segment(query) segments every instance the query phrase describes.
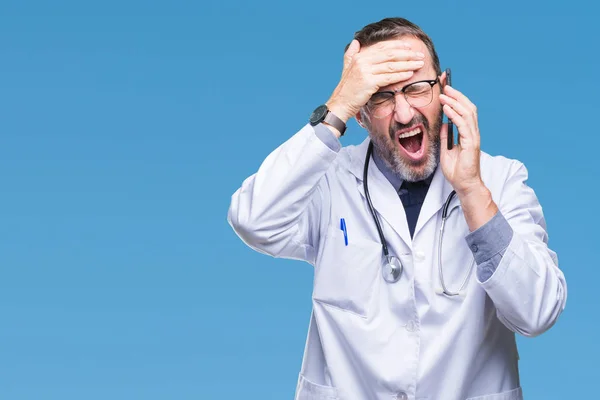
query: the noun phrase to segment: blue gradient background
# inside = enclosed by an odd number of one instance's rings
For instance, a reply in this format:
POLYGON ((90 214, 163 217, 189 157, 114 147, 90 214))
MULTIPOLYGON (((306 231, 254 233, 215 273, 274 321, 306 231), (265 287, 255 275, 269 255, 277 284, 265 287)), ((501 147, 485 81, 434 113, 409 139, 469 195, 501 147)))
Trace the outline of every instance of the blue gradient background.
MULTIPOLYGON (((3 0, 0 11, 0 399, 292 399, 309 322, 312 269, 307 263, 272 259, 252 251, 239 240, 225 221, 230 197, 245 177, 254 172, 267 154, 304 125, 313 108, 327 99, 340 75, 343 48, 361 26, 388 16, 405 16, 423 27, 434 39, 443 67, 452 66, 454 85, 478 105, 483 150, 522 160, 530 170, 530 182, 540 198, 547 218, 551 246, 557 251, 570 288, 566 311, 553 329, 536 339, 519 338, 523 387, 527 399, 594 398, 599 375, 598 314, 598 147, 597 4, 578 0, 566 2, 360 2, 230 2, 154 1, 55 2, 3 0)), ((361 143, 365 134, 352 120, 343 144, 361 143)))

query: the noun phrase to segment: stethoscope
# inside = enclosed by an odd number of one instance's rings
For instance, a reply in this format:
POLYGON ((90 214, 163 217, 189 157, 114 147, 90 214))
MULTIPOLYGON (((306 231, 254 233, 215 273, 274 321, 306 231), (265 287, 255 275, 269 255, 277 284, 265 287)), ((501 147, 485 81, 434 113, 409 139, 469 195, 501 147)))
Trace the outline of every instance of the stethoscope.
MULTIPOLYGON (((373 150, 373 143, 370 141, 367 151, 364 168, 363 181, 364 190, 371 214, 376 225, 382 246, 384 257, 384 264, 382 270, 382 274, 385 281, 389 283, 395 283, 400 279, 403 269, 403 265, 397 257, 390 255, 380 222, 373 206, 368 189, 368 185, 367 181, 369 161, 373 150)), ((464 294, 463 290, 471 274, 474 263, 473 261, 470 268, 461 285, 459 291, 453 292, 446 287, 443 276, 442 263, 442 246, 445 222, 448 216, 448 209, 451 201, 457 193, 453 190, 447 198, 442 211, 442 218, 438 246, 438 268, 440 281, 442 288, 440 294, 444 294, 448 296, 455 296, 464 294)))

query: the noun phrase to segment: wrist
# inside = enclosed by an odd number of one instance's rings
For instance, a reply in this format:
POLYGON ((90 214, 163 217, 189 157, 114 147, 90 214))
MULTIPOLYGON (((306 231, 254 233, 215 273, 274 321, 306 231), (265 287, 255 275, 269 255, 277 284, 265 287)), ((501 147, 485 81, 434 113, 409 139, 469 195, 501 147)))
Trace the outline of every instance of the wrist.
POLYGON ((325 103, 330 112, 331 112, 341 120, 345 123, 354 115, 349 109, 348 107, 343 105, 342 103, 331 99, 325 103))
POLYGON ((467 223, 471 232, 475 231, 492 219, 498 211, 498 207, 493 200, 492 195, 488 188, 482 182, 476 185, 470 186, 457 192, 465 217, 467 223))
POLYGON ((458 197, 461 201, 471 199, 489 196, 491 197, 491 193, 482 180, 479 179, 471 183, 460 185, 462 187, 456 187, 454 188, 458 197))

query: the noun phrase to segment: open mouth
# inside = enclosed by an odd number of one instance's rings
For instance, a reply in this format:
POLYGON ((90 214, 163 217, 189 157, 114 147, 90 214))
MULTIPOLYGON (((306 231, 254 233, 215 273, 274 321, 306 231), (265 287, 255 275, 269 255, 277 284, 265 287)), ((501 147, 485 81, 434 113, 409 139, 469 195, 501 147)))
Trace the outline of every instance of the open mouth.
POLYGON ((401 147, 406 155, 410 158, 416 161, 420 159, 423 155, 425 146, 423 145, 424 139, 424 130, 422 126, 416 126, 416 127, 397 133, 397 139, 401 147))

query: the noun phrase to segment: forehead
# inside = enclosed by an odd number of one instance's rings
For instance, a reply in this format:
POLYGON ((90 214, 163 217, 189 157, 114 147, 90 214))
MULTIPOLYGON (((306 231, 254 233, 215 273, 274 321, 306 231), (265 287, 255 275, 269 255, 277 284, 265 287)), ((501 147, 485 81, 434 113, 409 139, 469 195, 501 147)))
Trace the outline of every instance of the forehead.
POLYGON ((422 80, 435 79, 436 75, 435 69, 433 65, 433 60, 428 48, 423 41, 412 36, 403 36, 398 39, 406 43, 410 46, 410 50, 420 52, 425 55, 425 65, 414 73, 412 77, 405 81, 390 85, 381 90, 399 88, 410 83, 422 80))

